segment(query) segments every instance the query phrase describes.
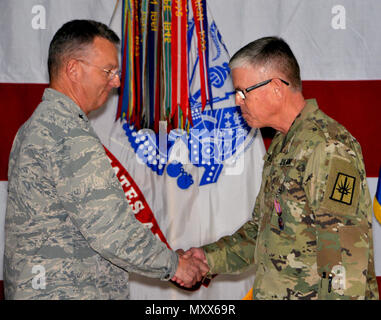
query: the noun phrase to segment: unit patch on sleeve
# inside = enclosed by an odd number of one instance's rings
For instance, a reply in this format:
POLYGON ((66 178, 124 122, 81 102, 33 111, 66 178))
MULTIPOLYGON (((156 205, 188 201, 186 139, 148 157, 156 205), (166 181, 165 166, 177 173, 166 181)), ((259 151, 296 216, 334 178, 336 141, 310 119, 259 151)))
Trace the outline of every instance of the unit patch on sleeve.
POLYGON ((328 210, 338 214, 349 215, 355 214, 359 200, 360 182, 359 174, 356 168, 348 161, 344 159, 335 157, 330 161, 330 166, 327 181, 324 198, 321 206, 328 210))
POLYGON ((331 194, 330 199, 336 201, 349 205, 351 205, 353 197, 356 178, 340 172, 337 175, 336 181, 331 194))

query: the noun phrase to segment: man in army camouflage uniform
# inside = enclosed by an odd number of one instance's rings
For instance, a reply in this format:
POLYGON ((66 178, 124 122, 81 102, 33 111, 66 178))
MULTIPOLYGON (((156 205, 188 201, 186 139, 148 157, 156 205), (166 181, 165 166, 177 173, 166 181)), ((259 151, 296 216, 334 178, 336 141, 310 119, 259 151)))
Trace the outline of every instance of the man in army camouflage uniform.
POLYGON ((30 118, 18 131, 11 151, 9 163, 8 195, 5 228, 4 282, 6 299, 129 299, 128 271, 163 280, 173 279, 189 288, 206 273, 207 269, 191 258, 179 255, 169 249, 135 218, 98 137, 89 123, 87 114, 103 105, 112 89, 120 86, 117 47, 119 40, 116 34, 103 24, 88 20, 75 20, 65 24, 55 35, 50 45, 48 62, 50 85, 45 91, 41 103, 30 118))
POLYGON ((233 234, 201 248, 192 248, 185 254, 197 256, 210 266, 209 274, 238 273, 253 265, 256 271, 253 289, 253 299, 379 299, 373 258, 372 215, 371 202, 360 145, 345 128, 320 110, 315 100, 303 100, 299 67, 297 61, 288 45, 281 38, 267 37, 252 42, 238 51, 230 61, 233 81, 236 91, 236 102, 241 108, 243 116, 251 127, 260 128, 268 126, 278 130, 265 156, 261 188, 256 200, 252 218, 233 234))

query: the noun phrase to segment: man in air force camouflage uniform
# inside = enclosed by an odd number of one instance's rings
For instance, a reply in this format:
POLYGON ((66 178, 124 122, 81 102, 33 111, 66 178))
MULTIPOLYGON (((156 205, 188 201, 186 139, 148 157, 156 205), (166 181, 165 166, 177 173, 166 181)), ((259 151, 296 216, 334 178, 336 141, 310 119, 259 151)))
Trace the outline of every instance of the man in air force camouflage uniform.
POLYGON ((372 216, 371 202, 360 145, 344 127, 320 111, 315 100, 304 100, 302 95, 299 66, 289 46, 281 38, 267 37, 250 43, 235 54, 230 62, 237 103, 241 108, 244 117, 249 125, 258 128, 268 126, 278 130, 265 156, 261 188, 256 201, 252 219, 245 224, 236 232, 202 248, 191 248, 187 254, 199 257, 210 266, 210 274, 239 273, 253 264, 256 270, 253 292, 253 299, 379 299, 373 259, 372 216))
POLYGON ((170 250, 135 218, 111 166, 100 141, 89 122, 87 114, 103 105, 112 89, 119 86, 117 45, 119 40, 115 33, 102 23, 86 20, 75 20, 65 24, 54 36, 49 49, 49 62, 50 88, 46 89, 41 103, 27 122, 19 129, 10 154, 8 194, 5 230, 4 286, 6 299, 128 299, 128 272, 135 272, 146 276, 168 280, 172 278, 183 285, 192 286, 208 269, 200 270, 199 264, 170 250))

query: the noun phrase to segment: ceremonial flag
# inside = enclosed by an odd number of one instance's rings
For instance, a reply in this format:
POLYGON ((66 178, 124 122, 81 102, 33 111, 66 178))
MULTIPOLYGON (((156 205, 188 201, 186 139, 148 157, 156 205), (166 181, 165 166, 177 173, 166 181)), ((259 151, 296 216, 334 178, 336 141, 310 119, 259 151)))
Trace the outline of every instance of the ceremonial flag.
MULTIPOLYGON (((197 2, 198 10, 197 29, 190 1, 173 1, 181 7, 178 17, 176 50, 158 34, 169 36, 169 22, 173 21, 169 16, 169 1, 120 1, 116 13, 109 0, 99 2, 97 7, 92 0, 79 6, 77 1, 53 2, 43 6, 29 2, 16 8, 12 2, 2 2, 2 21, 13 14, 16 18, 7 20, 12 32, 1 48, 10 64, 1 66, 5 71, 0 78, 0 91, 7 103, 2 105, 2 112, 10 103, 13 113, 7 112, 9 119, 1 127, 9 142, 3 145, 6 156, 2 157, 2 180, 6 181, 9 151, 14 135, 21 124, 27 119, 39 102, 43 91, 47 86, 46 60, 49 43, 55 31, 66 21, 76 18, 91 18, 109 24, 113 15, 111 26, 121 37, 121 65, 123 69, 122 85, 119 96, 115 91, 105 108, 90 115, 91 122, 105 146, 112 165, 121 183, 127 199, 138 219, 172 249, 187 248, 213 241, 237 228, 250 218, 256 195, 259 190, 263 157, 265 151, 260 131, 247 127, 234 100, 234 93, 227 64, 229 57, 219 32, 211 14, 206 12, 206 2, 197 2), (4 44, 17 41, 19 47, 24 45, 24 35, 39 46, 28 44, 27 48, 36 48, 36 52, 26 56, 4 44), (31 17, 36 23, 36 30, 25 24, 17 24, 18 17, 33 11, 31 17), (32 60, 27 64, 33 69, 25 74, 18 66, 26 59, 32 60), (201 43, 204 47, 205 37, 209 38, 208 52, 197 47, 201 43), (179 77, 174 77, 171 68, 176 60, 179 77), (179 90, 173 95, 171 89, 175 84, 179 90), (203 69, 199 62, 200 53, 203 58, 203 69), (138 24, 144 20, 150 25, 138 24), (176 58, 168 55, 176 52, 176 58)), ((182 290, 167 282, 131 275, 130 292, 131 299, 241 299, 252 286, 254 275, 251 270, 240 277, 219 275, 208 286, 204 285, 194 292, 182 290)), ((2 186, 1 222, 5 220, 6 182, 2 186)), ((171 35, 174 29, 171 25, 171 35)))
MULTIPOLYGON (((242 118, 239 108, 235 105, 234 92, 228 66, 229 56, 224 43, 205 1, 172 0, 159 3, 154 1, 146 14, 142 8, 134 7, 142 12, 140 16, 154 17, 155 24, 148 27, 155 30, 155 43, 141 41, 136 37, 128 36, 128 29, 124 35, 126 47, 134 47, 139 40, 142 59, 141 65, 151 64, 153 70, 141 70, 141 79, 150 84, 147 91, 150 97, 159 97, 160 104, 158 109, 148 104, 139 106, 135 103, 128 106, 132 111, 124 114, 121 107, 105 144, 140 187, 156 218, 166 242, 173 249, 200 246, 237 229, 250 218, 256 195, 260 186, 262 162, 265 150, 259 130, 249 128, 242 118), (128 114, 139 114, 134 118, 128 114), (163 44, 158 46, 153 43, 163 44)), ((131 298, 139 299, 241 299, 252 286, 254 276, 252 271, 240 277, 219 275, 209 283, 202 285, 195 291, 185 291, 156 280, 150 280, 131 274, 131 298), (227 285, 230 292, 224 290, 227 285)), ((123 69, 135 69, 136 61, 122 57, 123 69)), ((124 84, 137 89, 136 79, 124 78, 124 84), (133 85, 128 83, 135 80, 133 85)), ((156 234, 153 224, 140 220, 156 234)), ((119 96, 119 107, 126 103, 125 97, 119 96)), ((127 20, 130 13, 123 11, 123 21, 127 20)), ((145 24, 144 20, 140 20, 138 24, 145 24)), ((132 91, 132 96, 140 95, 132 91)), ((138 220, 140 212, 136 212, 138 220)))

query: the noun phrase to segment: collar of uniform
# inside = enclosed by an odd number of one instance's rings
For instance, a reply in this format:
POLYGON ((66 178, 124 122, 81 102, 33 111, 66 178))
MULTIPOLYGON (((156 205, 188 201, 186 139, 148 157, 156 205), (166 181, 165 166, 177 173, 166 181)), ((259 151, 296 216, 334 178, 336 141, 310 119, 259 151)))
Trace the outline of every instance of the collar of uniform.
POLYGON ((295 119, 290 128, 287 134, 294 131, 302 124, 304 120, 308 119, 311 114, 317 110, 318 110, 318 106, 316 100, 314 99, 307 99, 304 107, 302 110, 295 119))
POLYGON ((297 116, 290 127, 290 128, 286 135, 284 135, 279 131, 277 131, 273 138, 269 148, 263 159, 271 162, 274 154, 278 154, 279 152, 286 153, 288 152, 288 147, 290 146, 289 142, 293 140, 294 134, 300 127, 304 122, 307 119, 319 108, 315 99, 307 99, 304 107, 300 113, 297 116))
POLYGON ((289 141, 294 137, 294 133, 303 125, 304 121, 308 119, 312 113, 319 109, 316 100, 314 99, 307 99, 304 107, 300 113, 297 116, 291 125, 289 130, 284 138, 282 146, 282 151, 285 152, 284 148, 289 141))
POLYGON ((46 88, 43 95, 42 100, 59 101, 73 113, 74 117, 79 118, 83 120, 87 123, 89 121, 87 116, 79 106, 71 99, 67 96, 60 92, 54 89, 50 88, 46 88))

